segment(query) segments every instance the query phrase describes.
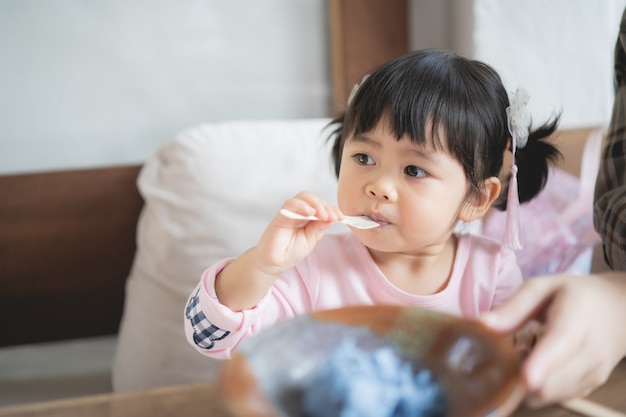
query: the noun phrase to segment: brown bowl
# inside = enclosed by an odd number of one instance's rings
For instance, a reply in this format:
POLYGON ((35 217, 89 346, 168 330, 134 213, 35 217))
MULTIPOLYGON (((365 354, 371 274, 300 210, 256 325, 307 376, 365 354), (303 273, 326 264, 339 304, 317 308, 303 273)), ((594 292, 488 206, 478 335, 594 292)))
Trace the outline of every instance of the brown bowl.
POLYGON ((509 339, 492 332, 478 322, 428 310, 407 307, 378 305, 348 307, 317 312, 281 322, 242 343, 232 359, 224 364, 220 376, 220 385, 226 406, 233 416, 293 417, 301 415, 301 398, 307 379, 329 356, 342 340, 353 338, 366 349, 375 349, 391 344, 409 360, 431 369, 445 391, 449 402, 447 417, 502 417, 510 415, 518 406, 524 394, 520 376, 519 359, 509 339))

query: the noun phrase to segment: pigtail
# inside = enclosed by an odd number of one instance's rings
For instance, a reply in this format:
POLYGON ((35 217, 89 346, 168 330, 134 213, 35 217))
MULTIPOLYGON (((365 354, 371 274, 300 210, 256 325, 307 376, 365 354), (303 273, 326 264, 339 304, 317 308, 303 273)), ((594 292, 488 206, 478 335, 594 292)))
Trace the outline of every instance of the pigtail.
MULTIPOLYGON (((558 161, 562 156, 561 152, 552 144, 546 141, 557 129, 559 120, 557 116, 538 128, 529 132, 527 145, 523 148, 517 148, 515 158, 516 164, 518 169, 517 178, 518 197, 520 203, 528 202, 538 195, 545 185, 549 174, 549 167, 558 161)), ((508 176, 506 188, 494 206, 499 210, 505 211, 508 201, 508 193, 511 177, 508 176)))
POLYGON ((533 131, 529 133, 527 145, 522 148, 518 148, 515 157, 516 163, 518 167, 518 194, 520 203, 528 202, 538 195, 545 185, 548 178, 549 171, 549 167, 558 161, 562 156, 561 152, 551 143, 547 139, 556 131, 559 119, 557 115, 555 118, 533 131))

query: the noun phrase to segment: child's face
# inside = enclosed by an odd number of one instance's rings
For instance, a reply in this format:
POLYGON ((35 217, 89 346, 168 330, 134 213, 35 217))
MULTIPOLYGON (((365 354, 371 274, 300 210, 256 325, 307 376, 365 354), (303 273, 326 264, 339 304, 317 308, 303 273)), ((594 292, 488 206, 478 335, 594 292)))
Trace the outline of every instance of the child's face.
POLYGON ((468 193, 469 187, 463 168, 458 161, 443 151, 435 149, 431 142, 424 146, 412 144, 408 137, 397 141, 383 118, 372 131, 348 138, 344 146, 339 177, 338 194, 339 207, 345 215, 366 215, 381 223, 382 227, 366 230, 354 230, 362 242, 371 249, 386 252, 420 253, 429 252, 436 247, 447 242, 459 218, 459 213, 468 193))

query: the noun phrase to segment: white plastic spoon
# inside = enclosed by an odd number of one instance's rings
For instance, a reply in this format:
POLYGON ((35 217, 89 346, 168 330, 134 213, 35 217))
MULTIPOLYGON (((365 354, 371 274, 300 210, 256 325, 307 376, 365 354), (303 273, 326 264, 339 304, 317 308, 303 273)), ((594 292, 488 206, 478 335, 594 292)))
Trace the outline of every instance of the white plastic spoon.
MULTIPOLYGON (((374 228, 379 226, 379 223, 372 220, 365 216, 348 216, 344 215, 344 219, 339 222, 341 222, 356 228, 363 229, 369 229, 374 228)), ((286 217, 293 219, 320 221, 320 219, 315 216, 306 216, 298 214, 286 209, 281 209, 280 213, 286 217)))

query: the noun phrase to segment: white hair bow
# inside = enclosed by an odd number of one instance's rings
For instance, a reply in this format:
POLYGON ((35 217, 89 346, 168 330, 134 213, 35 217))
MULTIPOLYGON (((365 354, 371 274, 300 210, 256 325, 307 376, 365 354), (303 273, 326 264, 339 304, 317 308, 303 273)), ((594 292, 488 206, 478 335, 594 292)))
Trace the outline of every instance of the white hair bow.
POLYGON ((507 201, 507 211, 505 232, 503 243, 505 247, 516 250, 522 249, 519 207, 520 206, 519 199, 517 175, 518 169, 515 159, 517 148, 521 148, 525 147, 528 141, 529 130, 531 121, 530 115, 527 109, 527 104, 529 100, 529 95, 525 90, 518 88, 514 95, 510 105, 506 110, 509 131, 511 134, 511 141, 512 163, 509 186, 507 201))

